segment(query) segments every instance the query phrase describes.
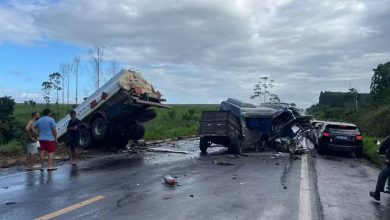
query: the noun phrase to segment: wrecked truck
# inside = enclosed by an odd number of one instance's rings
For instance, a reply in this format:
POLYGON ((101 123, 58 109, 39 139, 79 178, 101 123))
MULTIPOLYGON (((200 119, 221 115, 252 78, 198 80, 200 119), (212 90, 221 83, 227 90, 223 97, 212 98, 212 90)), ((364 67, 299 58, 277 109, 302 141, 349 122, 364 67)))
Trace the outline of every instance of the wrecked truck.
MULTIPOLYGON (((145 80, 139 72, 131 70, 122 70, 75 108, 78 118, 81 122, 80 129, 80 137, 79 144, 81 148, 91 148, 106 143, 111 147, 116 148, 126 146, 129 140, 138 140, 143 138, 145 131, 144 123, 153 119, 156 117, 156 112, 149 107, 169 108, 168 105, 163 104, 164 100, 160 92, 155 90, 153 86, 145 80)), ((59 140, 64 140, 67 132, 67 126, 70 119, 69 114, 58 122, 56 127, 59 140)))
MULTIPOLYGON (((298 135, 310 128, 310 116, 302 116, 297 109, 286 104, 265 104, 258 106, 235 99, 229 98, 219 105, 219 111, 215 111, 213 115, 223 115, 217 112, 228 112, 234 116, 235 120, 225 121, 222 123, 216 117, 205 120, 203 114, 200 124, 200 143, 199 147, 202 152, 206 152, 208 147, 210 147, 213 143, 222 145, 232 149, 234 153, 240 154, 244 149, 260 150, 269 147, 280 150, 280 144, 286 145, 286 141, 288 141, 288 145, 295 144, 295 140, 299 140, 298 135), (218 123, 226 128, 230 127, 235 128, 237 135, 234 136, 232 132, 229 133, 227 128, 224 132, 211 125, 218 123), (239 124, 239 128, 233 124, 239 124)), ((286 150, 292 151, 296 150, 288 146, 286 150)))
POLYGON ((200 137, 200 145, 199 145, 201 152, 206 152, 208 147, 211 147, 212 144, 218 144, 226 147, 234 153, 239 154, 245 149, 253 148, 254 149, 258 149, 267 145, 272 116, 274 111, 273 109, 262 107, 257 107, 249 103, 242 102, 239 100, 230 98, 220 103, 218 111, 211 111, 203 112, 201 117, 199 133, 200 137))

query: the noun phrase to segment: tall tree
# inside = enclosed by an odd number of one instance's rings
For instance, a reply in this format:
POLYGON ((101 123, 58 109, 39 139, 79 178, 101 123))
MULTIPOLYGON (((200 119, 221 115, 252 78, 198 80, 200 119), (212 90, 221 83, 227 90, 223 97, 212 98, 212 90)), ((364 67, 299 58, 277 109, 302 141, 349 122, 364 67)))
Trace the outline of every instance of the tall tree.
POLYGON ((385 100, 389 99, 390 95, 390 62, 388 62, 384 64, 379 64, 376 69, 373 69, 374 73, 374 74, 371 80, 370 92, 374 100, 378 101, 385 100))
POLYGON ((42 84, 42 90, 44 93, 44 99, 47 105, 48 108, 50 104, 50 95, 51 91, 53 88, 52 82, 48 81, 44 81, 42 84))
POLYGON ((59 72, 55 72, 49 75, 49 80, 52 84, 53 89, 56 90, 56 105, 57 115, 59 115, 59 91, 62 90, 61 85, 61 74, 59 72))
POLYGON ((252 99, 257 99, 261 102, 266 103, 268 99, 268 101, 274 103, 280 103, 280 101, 279 97, 275 94, 271 93, 271 91, 270 91, 274 86, 274 80, 271 80, 267 77, 261 77, 259 82, 258 82, 254 85, 253 94, 253 95, 249 97, 252 99))
POLYGON ((63 99, 63 104, 65 103, 64 99, 65 90, 65 86, 67 88, 66 91, 67 101, 66 103, 69 104, 69 100, 70 84, 70 78, 71 64, 67 62, 66 63, 60 64, 60 72, 62 77, 63 99))
POLYGON ((73 66, 72 64, 73 68, 71 69, 73 69, 73 73, 75 78, 75 96, 76 106, 78 103, 78 84, 80 73, 80 57, 76 56, 75 58, 74 56, 73 62, 73 66))
POLYGON ((102 77, 102 68, 104 52, 104 48, 99 46, 95 46, 94 48, 90 49, 89 53, 90 57, 90 63, 92 70, 92 78, 94 82, 95 86, 95 89, 98 89, 100 86, 100 81, 102 77))
POLYGON ((116 75, 120 70, 120 66, 118 62, 115 59, 110 62, 110 66, 108 72, 109 76, 112 77, 116 75))

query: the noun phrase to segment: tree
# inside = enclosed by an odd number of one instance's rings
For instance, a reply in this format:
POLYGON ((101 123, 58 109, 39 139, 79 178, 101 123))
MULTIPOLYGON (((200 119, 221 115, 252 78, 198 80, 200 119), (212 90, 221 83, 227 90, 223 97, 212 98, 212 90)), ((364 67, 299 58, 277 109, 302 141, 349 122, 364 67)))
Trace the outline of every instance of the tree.
POLYGON ((79 70, 80 68, 80 57, 76 56, 75 58, 74 56, 73 63, 73 72, 75 79, 75 96, 76 106, 78 103, 78 82, 80 74, 79 70))
POLYGON ((99 46, 95 46, 94 48, 90 49, 89 53, 90 57, 90 63, 92 70, 91 72, 93 81, 94 81, 96 91, 100 86, 100 81, 102 77, 102 66, 103 62, 104 48, 99 46))
POLYGON ((15 107, 15 102, 13 98, 9 96, 5 96, 0 98, 0 142, 1 144, 6 143, 14 137, 15 133, 13 127, 14 123, 12 122, 14 121, 13 114, 15 107))
POLYGON ((388 62, 384 64, 379 64, 376 69, 374 69, 373 68, 374 74, 371 80, 370 92, 374 100, 379 101, 389 99, 390 95, 390 62, 388 62))
POLYGON ((49 75, 49 80, 52 84, 53 89, 56 90, 56 104, 57 116, 59 113, 59 91, 62 90, 61 85, 61 74, 59 72, 55 72, 49 75))
POLYGON ((64 105, 65 101, 65 85, 67 88, 67 104, 69 104, 69 99, 70 81, 70 75, 71 65, 68 63, 62 63, 64 64, 60 64, 60 69, 62 85, 63 90, 62 91, 62 102, 64 105))
POLYGON ((108 71, 109 76, 112 77, 116 75, 120 70, 120 68, 119 64, 116 60, 112 60, 110 63, 110 69, 108 71))
POLYGON ((249 98, 254 99, 258 98, 260 102, 266 103, 268 98, 269 97, 271 98, 267 101, 274 103, 280 103, 280 100, 278 96, 277 95, 270 92, 270 89, 274 87, 274 80, 269 80, 268 77, 261 77, 259 82, 258 82, 254 85, 253 94, 253 95, 249 98))
POLYGON ((48 81, 44 81, 42 84, 42 90, 44 93, 44 99, 48 107, 49 107, 50 103, 50 95, 51 91, 53 88, 52 82, 48 81))
POLYGON ((346 95, 347 99, 352 100, 353 100, 356 111, 358 108, 358 100, 360 95, 359 94, 356 88, 350 88, 347 94, 346 95))

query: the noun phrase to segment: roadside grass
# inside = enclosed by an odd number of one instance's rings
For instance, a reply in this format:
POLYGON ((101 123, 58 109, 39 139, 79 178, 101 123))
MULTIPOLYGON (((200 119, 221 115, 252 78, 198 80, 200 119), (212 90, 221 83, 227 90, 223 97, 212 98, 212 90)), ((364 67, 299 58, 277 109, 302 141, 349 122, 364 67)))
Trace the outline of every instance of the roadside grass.
POLYGON ((24 150, 24 148, 23 144, 19 143, 21 142, 16 140, 11 140, 9 143, 0 145, 0 155, 7 156, 18 155, 23 154, 24 150))
POLYGON ((377 151, 378 150, 378 146, 374 143, 374 140, 382 140, 381 138, 377 138, 373 137, 365 136, 363 140, 363 145, 364 143, 363 150, 364 154, 367 159, 375 165, 379 167, 382 167, 384 159, 380 157, 377 151))
POLYGON ((199 104, 197 105, 171 105, 173 109, 155 109, 157 113, 157 117, 153 120, 149 122, 147 122, 145 128, 146 130, 144 138, 146 140, 158 140, 172 138, 183 137, 187 137, 197 135, 198 131, 200 117, 202 111, 211 110, 216 110, 218 105, 203 105, 199 104))
MULTIPOLYGON (((46 104, 38 103, 34 106, 34 107, 28 104, 27 105, 22 103, 17 103, 15 106, 14 114, 13 115, 16 120, 21 123, 25 124, 30 119, 32 111, 33 112, 42 112, 45 107, 46 109, 47 105, 46 104)), ((64 105, 60 104, 58 107, 58 114, 57 111, 57 107, 55 104, 51 104, 49 107, 53 113, 54 117, 57 121, 63 117, 67 114, 73 109, 73 105, 69 104, 69 105, 64 104, 64 105)))

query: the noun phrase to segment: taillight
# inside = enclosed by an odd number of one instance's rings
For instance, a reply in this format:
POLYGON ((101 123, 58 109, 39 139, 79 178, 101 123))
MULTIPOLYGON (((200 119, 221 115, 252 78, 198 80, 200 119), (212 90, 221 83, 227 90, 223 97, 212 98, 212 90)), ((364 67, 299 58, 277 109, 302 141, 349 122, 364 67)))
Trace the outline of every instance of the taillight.
POLYGON ((357 135, 356 134, 355 139, 361 141, 362 140, 362 136, 361 135, 357 135))
POLYGON ((329 137, 330 135, 330 133, 328 132, 323 132, 323 136, 325 137, 329 137))

